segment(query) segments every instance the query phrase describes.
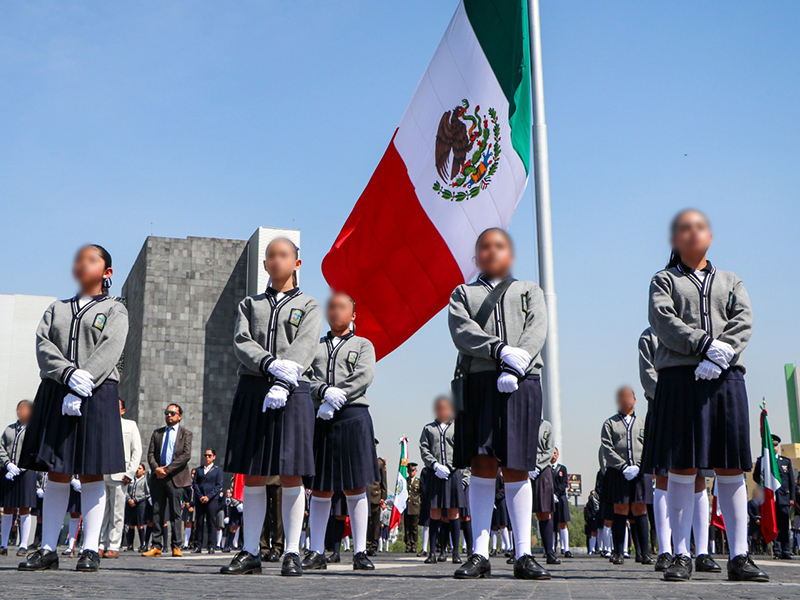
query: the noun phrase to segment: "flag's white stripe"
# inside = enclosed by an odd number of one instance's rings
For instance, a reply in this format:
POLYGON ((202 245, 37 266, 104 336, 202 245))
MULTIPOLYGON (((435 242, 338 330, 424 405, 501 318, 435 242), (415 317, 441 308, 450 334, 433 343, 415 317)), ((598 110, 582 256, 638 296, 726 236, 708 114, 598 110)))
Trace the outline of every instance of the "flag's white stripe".
POLYGON ((394 142, 404 162, 420 203, 448 246, 467 281, 474 276, 476 268, 473 261, 475 237, 486 228, 496 226, 507 228, 527 184, 527 174, 524 165, 512 146, 508 116, 509 104, 475 35, 462 3, 457 10, 428 68, 422 78, 402 120, 394 142), (431 188, 439 178, 435 165, 434 154, 438 124, 444 112, 459 106, 464 98, 470 101, 470 112, 479 104, 482 114, 487 114, 490 107, 497 110, 501 129, 501 154, 499 167, 488 188, 484 189, 477 198, 458 203, 444 199, 431 188))
POLYGON ((781 482, 772 471, 772 463, 771 448, 765 447, 762 454, 762 477, 763 487, 775 491, 781 487, 781 482))

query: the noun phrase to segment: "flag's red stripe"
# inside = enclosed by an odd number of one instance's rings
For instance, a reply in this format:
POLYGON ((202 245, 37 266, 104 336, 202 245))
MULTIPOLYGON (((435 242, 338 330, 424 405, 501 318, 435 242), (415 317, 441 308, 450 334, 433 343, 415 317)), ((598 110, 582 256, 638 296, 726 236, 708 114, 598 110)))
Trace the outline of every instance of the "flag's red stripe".
POLYGON ((393 506, 392 513, 390 518, 389 531, 393 530, 394 528, 398 526, 401 520, 401 513, 393 506))
POLYGON ((356 301, 357 333, 373 341, 378 360, 398 347, 447 304, 451 291, 464 280, 461 271, 446 244, 419 202, 403 161, 394 145, 394 138, 322 264, 323 274, 332 288, 349 294, 356 301))
POLYGON ((776 516, 774 492, 768 488, 764 488, 764 500, 761 506, 761 530, 766 543, 771 543, 777 536, 777 523, 776 516))

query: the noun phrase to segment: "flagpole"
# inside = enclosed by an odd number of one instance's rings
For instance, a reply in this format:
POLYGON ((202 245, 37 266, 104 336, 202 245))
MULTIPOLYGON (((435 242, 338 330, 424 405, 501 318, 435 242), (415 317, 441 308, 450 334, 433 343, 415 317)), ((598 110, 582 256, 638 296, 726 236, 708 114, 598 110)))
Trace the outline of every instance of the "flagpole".
POLYGON ((560 380, 557 314, 557 300, 555 291, 551 215, 548 148, 545 117, 539 0, 528 0, 530 52, 531 56, 531 79, 533 114, 532 132, 534 161, 534 182, 537 222, 538 261, 541 286, 545 297, 548 317, 547 338, 543 351, 543 417, 551 421, 556 446, 561 448, 562 434, 560 394, 560 380))

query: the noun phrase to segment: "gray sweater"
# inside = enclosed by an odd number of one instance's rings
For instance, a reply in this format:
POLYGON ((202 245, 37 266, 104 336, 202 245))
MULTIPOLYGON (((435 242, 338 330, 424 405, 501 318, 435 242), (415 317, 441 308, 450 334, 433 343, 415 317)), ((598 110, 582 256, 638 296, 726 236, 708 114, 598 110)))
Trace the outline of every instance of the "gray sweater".
POLYGON ((650 283, 649 321, 659 341, 655 356, 655 368, 659 371, 664 368, 686 365, 694 366, 701 362, 713 338, 726 342, 733 347, 735 354, 729 365, 744 367, 742 354, 752 334, 753 318, 749 297, 742 281, 733 272, 719 271, 708 262, 705 279, 702 283, 689 268, 681 265, 658 272, 650 283))
POLYGON ((146 475, 138 479, 133 479, 127 488, 126 497, 129 500, 133 499, 137 505, 138 504, 149 499, 151 494, 150 495, 149 485, 147 479, 147 475, 146 475))
POLYGON ((92 376, 96 388, 106 380, 119 381, 117 365, 125 345, 128 329, 128 315, 124 304, 109 296, 96 296, 79 309, 77 297, 54 302, 45 312, 36 332, 37 348, 37 358, 41 378, 50 378, 66 385, 75 369, 87 370, 92 376))
POLYGON ((319 340, 311 369, 311 392, 316 406, 320 405, 324 399, 325 392, 331 385, 341 390, 347 395, 347 405, 356 405, 365 406, 369 405, 366 393, 374 378, 376 359, 374 347, 368 339, 351 334, 344 336, 336 345, 330 333, 319 340))
MULTIPOLYGON (((314 298, 304 295, 297 287, 287 293, 278 301, 275 291, 270 288, 266 293, 246 298, 240 302, 234 336, 234 351, 240 363, 238 375, 267 376, 269 365, 276 359, 291 360, 301 365, 304 371, 303 378, 309 380, 311 364, 317 348, 322 321, 319 304, 314 298)), ((290 383, 278 380, 279 384, 291 390, 290 383)))
POLYGON ((539 437, 537 453, 537 468, 542 471, 551 464, 552 459, 554 455, 555 445, 552 429, 552 425, 549 421, 542 419, 540 423, 539 432, 539 437))
POLYGON ((6 427, 0 437, 0 467, 4 468, 10 463, 17 465, 21 451, 26 431, 26 426, 18 426, 18 422, 14 422, 6 427))
POLYGON ((645 398, 649 401, 654 398, 657 381, 657 373, 654 364, 655 353, 658 346, 658 340, 651 326, 641 333, 638 343, 639 361, 639 371, 640 381, 645 393, 645 398))
POLYGON ((533 357, 526 373, 539 373, 542 366, 541 351, 544 345, 547 328, 547 316, 543 292, 534 282, 514 281, 508 288, 484 327, 479 326, 474 319, 480 309, 482 303, 491 290, 491 285, 480 276, 475 282, 458 286, 451 295, 449 306, 449 327, 452 338, 459 353, 473 357, 470 369, 472 373, 511 369, 505 365, 500 365, 500 352, 505 345, 522 348, 533 357))
MULTIPOLYGON (((419 444, 420 455, 426 467, 431 469, 436 462, 454 471, 453 461, 454 455, 454 423, 442 424, 442 430, 438 421, 433 421, 423 427, 419 444)), ((469 484, 471 477, 471 470, 467 468, 461 471, 462 483, 465 487, 469 484)))
POLYGON ((605 421, 601 433, 601 466, 621 470, 627 466, 637 465, 641 462, 644 439, 644 432, 645 420, 634 413, 630 423, 626 424, 622 415, 616 414, 605 421))

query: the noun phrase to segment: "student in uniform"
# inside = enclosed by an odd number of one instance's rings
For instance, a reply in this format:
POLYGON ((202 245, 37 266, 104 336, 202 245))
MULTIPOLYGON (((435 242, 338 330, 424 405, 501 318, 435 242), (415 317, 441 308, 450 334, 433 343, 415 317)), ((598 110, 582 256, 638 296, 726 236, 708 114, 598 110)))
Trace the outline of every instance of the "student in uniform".
POLYGON ((135 474, 134 478, 128 486, 126 494, 126 498, 129 510, 128 513, 128 524, 129 528, 128 539, 128 546, 132 549, 133 545, 134 533, 138 531, 139 545, 139 553, 146 551, 147 543, 144 533, 147 522, 147 508, 150 498, 150 492, 146 474, 146 468, 144 463, 140 463, 135 474))
POLYGON ((541 353, 546 336, 547 322, 543 292, 535 283, 513 280, 511 272, 514 261, 514 251, 510 236, 502 229, 490 228, 479 235, 476 244, 476 261, 480 274, 475 282, 458 286, 451 296, 449 307, 449 327, 453 341, 459 352, 458 375, 453 385, 459 396, 457 406, 454 463, 455 468, 471 467, 469 499, 475 537, 475 548, 468 561, 456 570, 454 577, 471 579, 490 576, 489 544, 495 482, 498 466, 503 471, 508 509, 515 537, 514 576, 520 579, 549 579, 550 575, 531 557, 530 538, 532 511, 532 492, 528 473, 536 468, 536 453, 542 404, 539 372, 542 366, 541 353))
POLYGON ((448 538, 452 539, 453 547, 452 562, 457 565, 462 563, 459 553, 460 529, 459 508, 465 505, 464 491, 468 480, 462 470, 455 468, 453 458, 454 430, 454 414, 452 400, 446 396, 439 396, 434 401, 435 420, 423 427, 419 443, 420 456, 428 468, 426 486, 429 495, 430 509, 430 525, 429 536, 430 552, 425 564, 434 564, 444 557, 448 538), (442 538, 442 554, 438 558, 435 552, 438 537, 440 533, 444 534, 442 538))
POLYGON ((689 209, 681 212, 673 219, 670 230, 672 255, 666 268, 655 274, 650 284, 649 321, 659 340, 654 363, 658 376, 652 411, 653 421, 644 461, 646 471, 664 468, 669 469, 668 502, 675 558, 663 575, 667 581, 689 580, 692 572, 689 543, 694 511, 694 497, 698 469, 715 469, 719 502, 729 538, 730 556, 727 567, 729 580, 764 582, 770 578, 755 565, 747 551, 747 494, 742 471, 751 469, 748 405, 742 355, 752 332, 752 313, 749 297, 742 281, 732 272, 718 270, 706 258, 712 239, 710 223, 700 211, 689 209))
MULTIPOLYGON (((327 304, 326 313, 330 331, 318 341, 311 371, 311 392, 317 412, 314 433, 314 453, 315 475, 306 482, 312 491, 309 513, 311 549, 301 564, 304 570, 327 569, 324 541, 332 506, 333 492, 343 492, 352 530, 354 547, 353 570, 374 570, 374 565, 367 555, 367 531, 370 509, 365 490, 369 484, 379 480, 381 475, 374 443, 375 435, 366 392, 374 379, 376 360, 374 347, 370 341, 354 334, 356 314, 354 300, 344 293, 333 293, 327 304)), ((334 545, 338 553, 344 527, 334 545)))
POLYGON ((76 474, 81 480, 84 533, 84 545, 75 569, 82 572, 99 570, 99 539, 106 501, 104 475, 123 471, 125 467, 122 427, 120 423, 117 364, 123 351, 128 329, 127 312, 123 304, 107 295, 113 273, 111 255, 99 245, 86 245, 79 250, 74 260, 73 275, 80 288, 79 293, 71 299, 54 302, 46 311, 36 333, 38 363, 42 380, 34 402, 33 413, 24 440, 20 467, 48 471, 48 484, 43 505, 43 546, 20 564, 18 570, 37 571, 58 568, 56 545, 69 495, 71 477, 76 474))
POLYGON ((538 521, 540 536, 542 545, 548 565, 557 565, 562 562, 554 554, 554 531, 553 514, 555 506, 553 472, 551 466, 554 455, 555 449, 551 422, 542 419, 539 428, 539 440, 537 454, 537 467, 529 472, 529 476, 532 482, 533 500, 533 510, 538 521))
POLYGON ((314 475, 313 437, 314 433, 314 405, 311 397, 308 371, 317 349, 321 325, 321 312, 316 300, 303 294, 297 286, 296 272, 301 266, 298 248, 287 238, 276 238, 267 245, 264 267, 270 276, 270 285, 264 293, 244 299, 239 305, 239 313, 235 328, 234 349, 239 362, 239 381, 232 405, 226 454, 225 471, 245 474, 243 523, 244 537, 243 550, 235 555, 230 564, 220 569, 223 574, 261 573, 260 536, 266 513, 266 484, 268 475, 281 475, 282 512, 286 543, 281 572, 283 576, 301 576, 302 572, 299 555, 299 546, 306 498, 301 477, 314 475))
POLYGON ((37 506, 37 471, 21 469, 18 465, 33 404, 28 400, 21 400, 16 407, 17 420, 6 428, 0 436, 0 504, 3 508, 2 529, 2 541, 0 541, 0 555, 6 554, 15 509, 18 510, 19 530, 19 547, 16 556, 24 556, 27 552, 32 522, 31 509, 37 506))
POLYGON ((599 512, 599 504, 595 490, 591 490, 584 508, 584 528, 587 541, 587 552, 589 556, 599 552, 597 543, 598 541, 597 532, 598 534, 598 528, 597 524, 599 512))
POLYGON ((649 546, 649 523, 646 512, 645 495, 645 479, 640 467, 644 436, 644 420, 636 414, 634 408, 636 401, 633 389, 626 386, 619 389, 617 393, 617 413, 605 421, 601 433, 601 447, 603 454, 603 461, 607 468, 604 483, 604 490, 606 502, 613 504, 614 510, 612 533, 614 547, 611 562, 617 566, 624 563, 626 525, 629 513, 633 514, 635 543, 641 564, 651 565, 653 561, 647 553, 649 546))
POLYGON ((563 465, 558 463, 559 453, 558 448, 554 448, 554 455, 551 463, 551 467, 553 471, 555 511, 554 516, 554 521, 558 525, 561 548, 563 554, 565 558, 574 558, 570 550, 568 525, 571 520, 568 497, 567 498, 568 475, 567 468, 563 465))
POLYGON ((192 486, 194 501, 196 526, 197 526, 195 541, 194 553, 201 553, 205 535, 207 552, 212 555, 221 546, 222 530, 217 525, 217 514, 222 507, 220 495, 223 487, 223 472, 215 463, 216 455, 215 449, 209 448, 204 451, 204 465, 196 467, 193 471, 192 486))

